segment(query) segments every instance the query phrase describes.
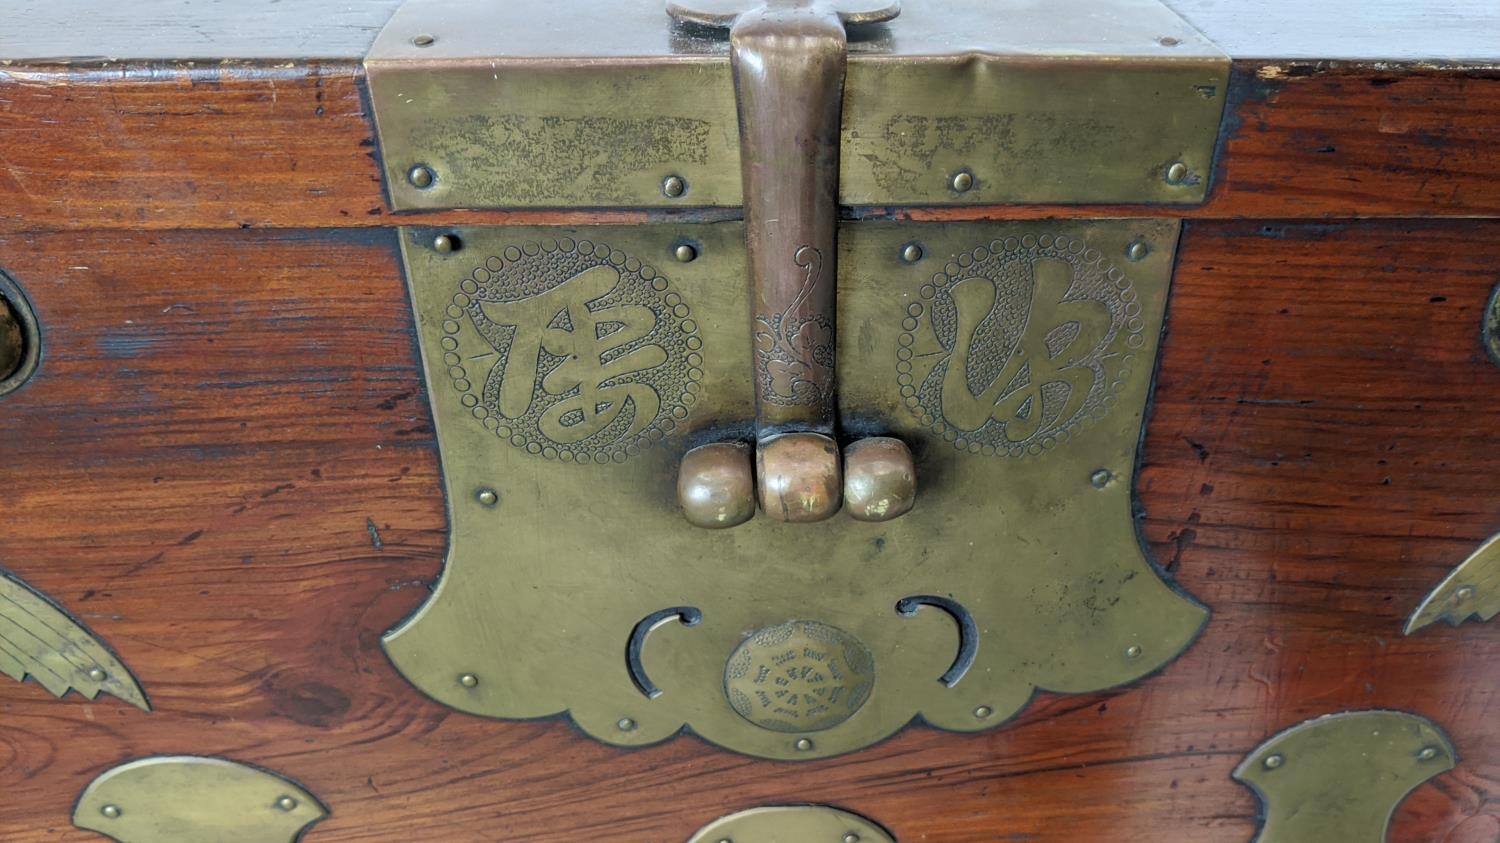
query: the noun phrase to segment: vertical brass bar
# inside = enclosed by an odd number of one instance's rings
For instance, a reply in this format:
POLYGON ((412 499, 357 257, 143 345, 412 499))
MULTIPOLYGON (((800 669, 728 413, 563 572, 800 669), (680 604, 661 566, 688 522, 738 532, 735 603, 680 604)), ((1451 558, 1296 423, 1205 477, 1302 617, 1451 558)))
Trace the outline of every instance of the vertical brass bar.
POLYGON ((738 18, 730 33, 732 64, 738 101, 748 254, 752 283, 752 325, 758 433, 762 438, 790 430, 831 433, 834 427, 835 279, 838 173, 843 91, 847 60, 847 35, 839 14, 810 0, 775 0, 738 18))

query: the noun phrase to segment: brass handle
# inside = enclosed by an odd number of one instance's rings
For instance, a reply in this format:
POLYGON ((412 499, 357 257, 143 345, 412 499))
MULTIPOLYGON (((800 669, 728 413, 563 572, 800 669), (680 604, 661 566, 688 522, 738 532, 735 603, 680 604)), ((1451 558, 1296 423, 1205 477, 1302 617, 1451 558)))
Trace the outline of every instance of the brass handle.
MULTIPOLYGON (((757 444, 753 479, 746 454, 719 449, 710 454, 689 453, 679 476, 679 498, 690 521, 705 526, 732 526, 750 518, 755 504, 734 496, 753 485, 761 508, 773 519, 791 522, 821 521, 837 513, 846 494, 844 465, 833 437, 836 423, 835 337, 839 154, 848 43, 845 23, 886 21, 899 14, 899 1, 870 8, 854 0, 764 0, 746 5, 736 0, 701 0, 691 8, 672 1, 667 8, 677 20, 728 28, 739 121, 747 248, 751 277, 751 307, 757 444)), ((856 517, 879 521, 905 512, 915 486, 897 490, 899 476, 913 477, 909 450, 893 439, 881 448, 854 450, 856 517), (886 471, 866 464, 877 455, 883 468, 904 452, 907 470, 886 471), (895 499, 908 500, 904 507, 891 505, 895 499)))

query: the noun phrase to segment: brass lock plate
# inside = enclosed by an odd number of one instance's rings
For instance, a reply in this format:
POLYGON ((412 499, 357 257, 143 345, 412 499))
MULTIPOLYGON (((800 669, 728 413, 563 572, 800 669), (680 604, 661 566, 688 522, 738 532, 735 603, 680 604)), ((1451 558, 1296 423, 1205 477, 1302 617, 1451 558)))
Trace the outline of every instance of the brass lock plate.
POLYGON ((825 757, 867 747, 915 719, 958 732, 990 729, 1020 711, 1037 690, 1088 693, 1133 682, 1167 664, 1194 639, 1208 612, 1162 580, 1143 553, 1133 517, 1133 480, 1180 223, 1142 219, 943 224, 846 222, 838 234, 838 411, 846 435, 892 435, 912 446, 922 491, 914 510, 897 520, 868 524, 843 514, 811 527, 758 518, 728 531, 688 525, 676 506, 675 482, 681 456, 696 444, 752 436, 751 327, 746 313, 744 225, 734 222, 623 227, 402 229, 401 238, 452 515, 446 571, 426 605, 385 639, 388 654, 403 674, 431 697, 458 710, 504 719, 569 714, 591 736, 626 747, 655 743, 685 728, 735 751, 779 760, 825 757))
MULTIPOLYGON (((1062 0, 1000 4, 990 0, 905 0, 899 20, 851 29, 841 137, 840 203, 853 206, 1054 203, 1200 203, 1205 199, 1225 100, 1230 61, 1220 50, 1158 0, 1062 0)), ((407 0, 376 40, 365 62, 390 199, 396 210, 471 208, 741 206, 742 201, 739 129, 727 46, 705 28, 668 24, 661 0, 512 2, 485 0, 407 0)))

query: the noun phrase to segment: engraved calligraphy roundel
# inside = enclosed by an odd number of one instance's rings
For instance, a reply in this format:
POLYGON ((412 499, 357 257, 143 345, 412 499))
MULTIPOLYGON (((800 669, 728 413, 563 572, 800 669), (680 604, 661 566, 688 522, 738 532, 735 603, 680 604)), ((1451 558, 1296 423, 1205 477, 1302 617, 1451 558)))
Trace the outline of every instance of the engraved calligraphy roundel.
POLYGON ((961 450, 988 455, 1033 456, 1064 442, 1085 424, 1104 418, 1139 364, 1135 352, 1145 346, 1145 324, 1136 290, 1122 271, 1108 264, 1101 253, 1077 239, 1050 235, 1005 238, 961 255, 919 289, 917 300, 908 306, 897 347, 897 380, 904 403, 930 428, 961 450))
POLYGON ((829 729, 851 718, 868 700, 874 684, 874 659, 868 649, 855 637, 837 627, 813 621, 794 621, 756 631, 732 654, 725 668, 725 691, 732 708, 744 718, 765 729, 781 732, 809 732, 829 729))
POLYGON ((486 259, 458 284, 442 324, 444 361, 460 401, 480 423, 510 444, 549 459, 595 463, 621 462, 675 430, 696 400, 702 376, 701 340, 689 308, 662 274, 606 244, 564 238, 513 245, 486 259), (464 358, 459 354, 461 334, 476 331, 484 351, 464 358))

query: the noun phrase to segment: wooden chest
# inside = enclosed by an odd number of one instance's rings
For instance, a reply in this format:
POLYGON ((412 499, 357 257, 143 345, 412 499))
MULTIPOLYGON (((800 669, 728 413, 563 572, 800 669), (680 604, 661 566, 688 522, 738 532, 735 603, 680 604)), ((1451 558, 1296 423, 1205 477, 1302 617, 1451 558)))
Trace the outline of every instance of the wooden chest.
POLYGON ((1500 7, 1475 0, 1243 0, 769 0, 358 0, 0 1, 0 442, 0 673, 0 734, 0 840, 147 843, 462 841, 673 843, 1500 841, 1500 625, 1500 378, 1500 7))

